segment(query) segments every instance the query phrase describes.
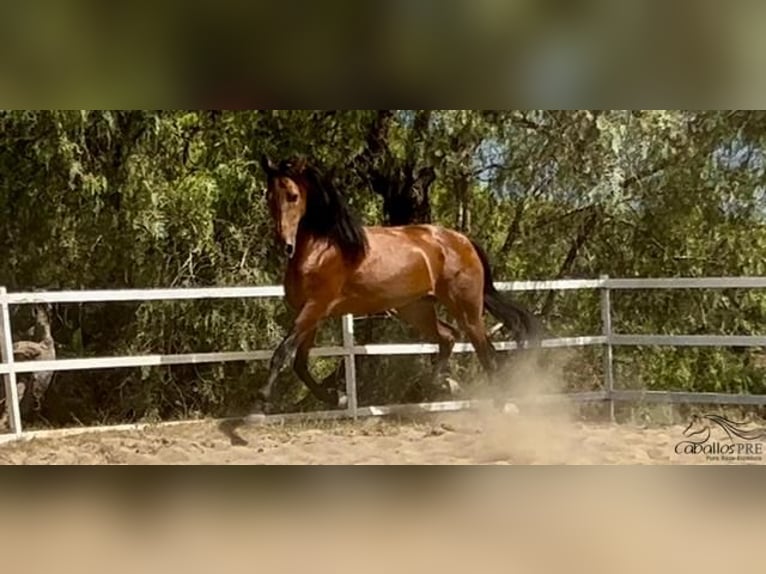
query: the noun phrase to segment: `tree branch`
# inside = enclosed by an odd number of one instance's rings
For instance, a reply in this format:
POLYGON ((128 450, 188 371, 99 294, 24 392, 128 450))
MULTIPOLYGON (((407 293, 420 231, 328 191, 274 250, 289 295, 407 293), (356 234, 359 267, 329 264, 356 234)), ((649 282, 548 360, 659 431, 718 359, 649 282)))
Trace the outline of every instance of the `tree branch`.
MULTIPOLYGON (((601 215, 600 211, 595 210, 588 215, 580 227, 575 237, 572 242, 565 258, 561 265, 555 279, 561 279, 570 273, 580 251, 595 230, 601 215)), ((556 291, 550 290, 547 294, 541 313, 542 318, 546 318, 552 309, 555 298, 556 291)))

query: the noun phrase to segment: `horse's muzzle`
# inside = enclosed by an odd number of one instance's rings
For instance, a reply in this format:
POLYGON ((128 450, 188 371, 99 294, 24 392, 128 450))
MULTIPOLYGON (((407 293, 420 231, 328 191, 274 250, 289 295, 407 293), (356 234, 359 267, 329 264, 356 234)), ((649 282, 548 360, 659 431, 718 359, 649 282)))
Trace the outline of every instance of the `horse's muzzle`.
POLYGON ((290 243, 286 243, 285 248, 285 252, 289 259, 290 258, 294 255, 295 249, 294 245, 290 243))

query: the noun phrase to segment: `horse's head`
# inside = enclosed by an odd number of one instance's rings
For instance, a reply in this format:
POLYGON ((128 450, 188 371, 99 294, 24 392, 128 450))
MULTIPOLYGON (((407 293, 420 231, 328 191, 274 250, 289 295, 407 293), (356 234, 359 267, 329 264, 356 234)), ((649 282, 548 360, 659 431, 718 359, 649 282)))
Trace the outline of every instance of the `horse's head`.
POLYGON ((299 231, 318 238, 326 238, 337 246, 348 261, 355 261, 365 254, 368 246, 363 226, 349 208, 331 176, 327 176, 314 164, 301 159, 283 161, 275 165, 267 156, 262 156, 261 165, 267 176, 267 198, 270 211, 275 224, 278 239, 285 244, 287 254, 290 258, 296 253, 299 231))
POLYGON ((703 442, 709 438, 711 431, 711 425, 709 419, 705 416, 701 416, 697 414, 693 414, 690 422, 683 432, 684 436, 689 437, 702 435, 704 438, 703 442))
POLYGON ((267 176, 267 188, 266 192, 269 209, 276 226, 276 233, 279 240, 284 243, 288 257, 292 257, 295 252, 298 232, 301 221, 306 213, 308 203, 307 194, 308 184, 305 176, 306 164, 303 160, 283 161, 276 165, 265 154, 260 163, 267 176))

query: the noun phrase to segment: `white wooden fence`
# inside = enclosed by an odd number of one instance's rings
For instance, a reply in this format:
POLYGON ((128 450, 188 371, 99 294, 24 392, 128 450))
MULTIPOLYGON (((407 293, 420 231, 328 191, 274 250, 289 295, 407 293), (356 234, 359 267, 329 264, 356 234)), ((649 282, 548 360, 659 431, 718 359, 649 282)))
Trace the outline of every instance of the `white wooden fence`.
MULTIPOLYGON (((613 279, 603 276, 597 279, 513 282, 497 283, 497 289, 505 291, 564 290, 598 289, 601 293, 602 333, 597 335, 549 339, 542 341, 543 347, 605 346, 603 390, 537 398, 536 400, 556 400, 562 397, 576 401, 606 401, 613 410, 616 401, 688 402, 730 404, 766 405, 766 395, 623 390, 615 388, 612 352, 614 346, 721 346, 766 347, 766 336, 672 335, 643 335, 617 334, 612 331, 610 292, 614 290, 766 288, 766 277, 670 278, 646 279, 613 279)), ((14 362, 9 307, 33 303, 77 303, 133 301, 265 298, 280 298, 284 294, 281 286, 78 291, 8 293, 4 287, 0 287, 0 348, 3 360, 0 371, 4 378, 11 432, 5 439, 47 435, 58 431, 23 431, 20 417, 16 381, 16 374, 47 371, 102 369, 271 359, 272 350, 232 352, 63 359, 52 361, 14 362)), ((344 356, 348 406, 343 410, 273 416, 277 419, 308 418, 336 418, 458 410, 475 407, 477 401, 451 401, 432 403, 362 407, 358 405, 356 389, 355 357, 359 355, 388 355, 429 354, 439 352, 435 344, 379 344, 357 345, 354 340, 354 318, 348 314, 342 318, 343 346, 312 348, 312 356, 344 356)), ((516 348, 515 342, 495 342, 497 350, 511 350, 516 348)), ((474 351, 469 343, 457 343, 454 350, 459 353, 474 351)), ((140 425, 119 425, 98 430, 134 428, 140 425)), ((90 427, 67 430, 77 432, 96 429, 90 427)))

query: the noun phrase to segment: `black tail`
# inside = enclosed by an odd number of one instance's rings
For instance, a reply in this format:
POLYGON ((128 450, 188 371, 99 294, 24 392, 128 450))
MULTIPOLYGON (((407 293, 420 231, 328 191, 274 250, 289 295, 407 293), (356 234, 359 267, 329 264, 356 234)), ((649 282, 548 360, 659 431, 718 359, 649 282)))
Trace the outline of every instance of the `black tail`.
POLYGON ((498 319, 513 333, 516 343, 520 345, 524 338, 535 346, 539 345, 543 332, 542 324, 534 314, 516 302, 502 296, 500 292, 495 288, 490 265, 486 252, 472 240, 471 242, 482 263, 484 271, 484 305, 486 310, 498 319))

